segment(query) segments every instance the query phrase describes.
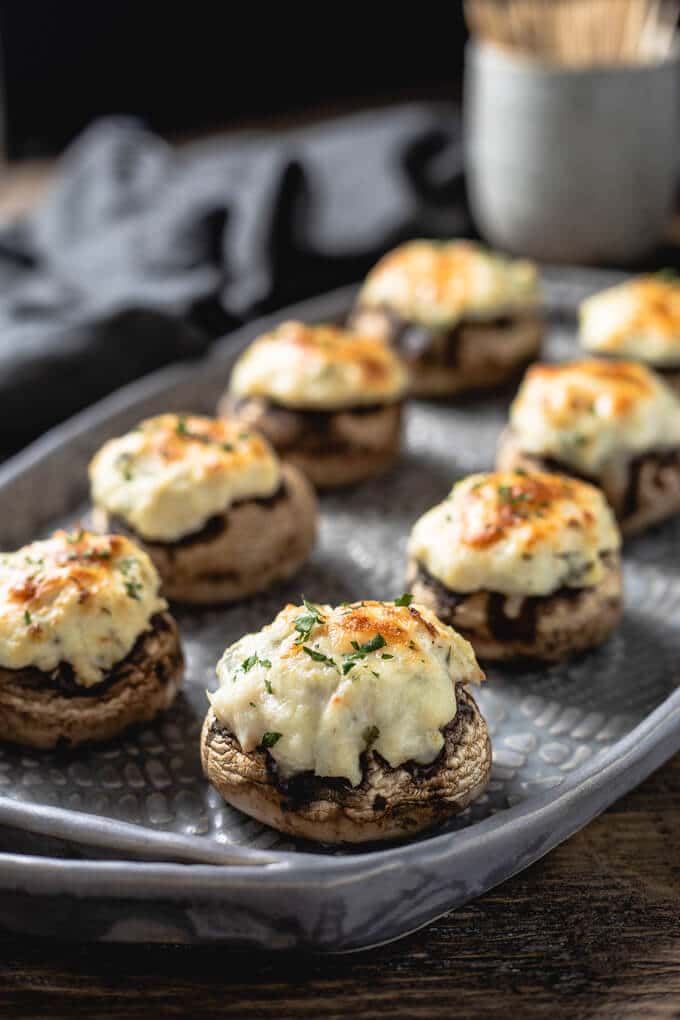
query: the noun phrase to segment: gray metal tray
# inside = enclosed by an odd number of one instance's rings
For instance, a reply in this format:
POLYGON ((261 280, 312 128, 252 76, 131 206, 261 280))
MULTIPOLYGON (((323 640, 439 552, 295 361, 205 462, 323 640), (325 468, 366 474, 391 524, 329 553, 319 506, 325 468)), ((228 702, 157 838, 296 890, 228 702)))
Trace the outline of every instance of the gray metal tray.
MULTIPOLYGON (((492 734, 495 762, 488 792, 449 826, 405 845, 348 852, 294 843, 224 805, 201 777, 197 741, 217 658, 227 643, 269 621, 284 602, 305 595, 320 600, 396 596, 403 588, 405 541, 414 518, 446 494, 456 477, 492 465, 495 440, 507 413, 507 395, 456 404, 413 404, 408 411, 404 457, 389 476, 322 499, 322 536, 311 561, 294 581, 235 608, 177 612, 188 658, 186 682, 176 706, 162 719, 107 747, 70 753, 40 754, 0 748, 0 923, 16 929, 92 939, 185 941, 206 939, 273 948, 305 947, 328 952, 361 948, 399 937, 498 883, 548 852, 680 748, 680 602, 679 523, 664 526, 626 546, 626 611, 622 626, 605 646, 570 664, 522 673, 492 670, 478 698, 492 734)), ((353 291, 342 290, 246 327, 219 345, 208 360, 158 373, 122 390, 54 431, 0 470, 0 547, 11 548, 85 512, 85 465, 102 440, 163 409, 213 411, 236 353, 262 329, 285 316, 316 320, 340 317, 349 307, 353 291)), ((570 357, 576 350, 569 316, 576 299, 610 279, 599 273, 547 273, 546 290, 552 322, 546 353, 553 358, 570 357)))

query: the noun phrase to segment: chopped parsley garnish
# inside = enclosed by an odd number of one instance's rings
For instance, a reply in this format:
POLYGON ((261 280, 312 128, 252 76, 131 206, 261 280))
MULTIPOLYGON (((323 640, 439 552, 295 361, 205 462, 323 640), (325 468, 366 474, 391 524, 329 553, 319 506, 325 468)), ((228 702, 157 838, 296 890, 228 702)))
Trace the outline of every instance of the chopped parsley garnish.
POLYGON ((255 703, 251 701, 250 700, 249 705, 250 707, 254 709, 257 707, 255 703))
POLYGON ((107 550, 86 549, 79 553, 74 552, 69 554, 66 558, 70 561, 79 560, 107 560, 111 559, 111 552, 107 550))
POLYGON ((264 683, 267 693, 272 694, 273 690, 271 682, 268 678, 265 678, 264 683))
POLYGON ((378 633, 369 641, 361 645, 356 641, 351 642, 354 651, 345 655, 342 670, 343 675, 347 675, 358 662, 366 658, 367 655, 385 646, 386 642, 382 635, 378 633))
POLYGON ((387 643, 384 638, 379 632, 369 641, 360 645, 353 640, 352 645, 357 653, 366 654, 370 653, 384 647, 387 643))
POLYGON ((246 432, 242 432, 238 434, 238 439, 243 441, 249 439, 250 437, 250 433, 246 432))
POLYGON ((181 436, 184 436, 188 434, 188 431, 185 417, 182 416, 178 418, 176 425, 176 433, 181 436))
POLYGON ((128 557, 123 559, 119 562, 118 567, 123 575, 124 579, 124 584, 127 595, 134 600, 139 600, 139 594, 143 588, 141 581, 134 579, 129 576, 130 570, 138 565, 138 561, 133 557, 128 557))
POLYGON ((413 595, 410 593, 404 593, 398 598, 394 599, 394 605, 401 607, 407 607, 412 603, 413 599, 413 595))
POLYGON ((268 749, 274 746, 279 741, 283 734, 279 732, 273 732, 269 731, 264 733, 261 739, 260 747, 263 749, 268 749))
POLYGON ((234 446, 232 443, 224 442, 220 444, 222 450, 227 452, 231 452, 234 450, 234 446))
POLYGON ((66 536, 68 544, 75 544, 79 543, 83 538, 85 533, 81 526, 78 531, 66 536))
POLYGON ((129 597, 135 600, 139 600, 139 594, 143 587, 142 583, 138 581, 130 579, 126 579, 124 583, 126 592, 129 597))
POLYGON ((242 661, 240 668, 247 673, 255 666, 259 664, 266 669, 270 669, 272 664, 270 660, 266 659, 260 659, 257 653, 254 653, 242 661))
POLYGON ((313 661, 322 662, 333 667, 336 667, 336 663, 333 659, 318 651, 308 646, 304 645, 303 650, 313 661))
POLYGON ((321 615, 317 606, 307 600, 303 597, 303 603, 307 612, 298 616, 294 622, 294 627, 300 636, 298 644, 308 640, 314 625, 325 623, 325 618, 321 615))
POLYGON ((115 465, 125 480, 129 481, 133 479, 132 466, 133 458, 131 452, 123 452, 116 458, 115 465))
POLYGON ((27 626, 31 625, 32 620, 30 612, 26 609, 24 612, 24 621, 27 626))
POLYGON ((394 658, 393 654, 384 653, 380 656, 382 660, 390 660, 394 658))
POLYGON ((378 727, 373 725, 365 728, 362 734, 362 737, 365 743, 367 750, 371 748, 380 737, 380 731, 378 727))

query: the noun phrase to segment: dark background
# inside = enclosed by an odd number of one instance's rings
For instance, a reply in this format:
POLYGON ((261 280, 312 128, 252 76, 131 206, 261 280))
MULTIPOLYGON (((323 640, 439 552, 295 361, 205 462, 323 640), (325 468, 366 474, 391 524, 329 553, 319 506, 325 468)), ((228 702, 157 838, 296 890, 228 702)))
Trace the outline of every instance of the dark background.
POLYGON ((0 4, 0 31, 6 114, 6 150, 11 157, 42 155, 60 150, 96 116, 122 112, 142 117, 152 129, 171 136, 269 118, 294 118, 404 99, 458 95, 460 88, 465 30, 461 2, 427 7, 422 11, 383 5, 322 5, 315 7, 266 4, 198 3, 165 4, 127 0, 4 0, 0 4))

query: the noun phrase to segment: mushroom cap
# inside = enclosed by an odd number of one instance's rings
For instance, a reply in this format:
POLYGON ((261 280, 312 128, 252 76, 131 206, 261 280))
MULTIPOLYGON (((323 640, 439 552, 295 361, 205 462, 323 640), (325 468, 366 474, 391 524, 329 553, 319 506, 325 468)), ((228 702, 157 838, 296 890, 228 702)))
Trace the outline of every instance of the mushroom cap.
MULTIPOLYGON (((206 604, 236 601, 268 588, 273 584, 292 575, 307 558, 314 544, 317 528, 317 502, 313 488, 303 474, 290 465, 283 465, 281 493, 268 500, 246 500, 232 506, 227 512, 212 519, 208 526, 196 535, 172 543, 151 543, 134 536, 137 544, 147 552, 162 578, 164 594, 171 599, 183 603, 206 604)), ((125 527, 98 508, 95 513, 97 528, 125 527)))
MULTIPOLYGON (((680 513, 680 446, 662 450, 651 450, 636 456, 614 458, 604 466, 598 476, 588 476, 586 480, 598 485, 603 491, 617 518, 623 536, 629 537, 680 513)), ((578 477, 585 477, 566 464, 559 462, 554 458, 547 459, 522 450, 518 435, 508 426, 501 435, 497 450, 496 463, 497 469, 536 471, 551 470, 578 477)))
POLYGON ((441 753, 430 765, 422 766, 410 762, 393 769, 372 750, 364 754, 362 782, 354 788, 343 779, 326 779, 306 772, 286 781, 278 777, 273 758, 261 748, 245 754, 234 736, 218 721, 211 709, 206 716, 201 737, 201 757, 205 775, 227 802, 267 825, 294 836, 327 843, 360 843, 405 837, 426 829, 458 813, 483 792, 489 779, 491 766, 491 744, 486 724, 473 698, 464 687, 457 687, 457 714, 444 730, 445 743, 441 753))
POLYGON ((507 596, 487 591, 459 594, 450 591, 413 559, 408 562, 407 583, 415 598, 436 613, 442 621, 453 627, 471 643, 481 661, 512 661, 533 660, 545 662, 558 661, 602 643, 611 633, 620 620, 622 609, 622 580, 619 553, 609 553, 604 561, 604 575, 596 586, 572 589, 562 588, 552 595, 535 597, 507 596))
POLYGON ((153 616, 151 629, 142 633, 129 654, 115 666, 100 684, 84 689, 70 678, 67 671, 57 670, 48 675, 32 667, 18 670, 0 669, 0 740, 40 749, 49 749, 62 744, 71 746, 108 740, 117 736, 132 724, 149 721, 173 702, 181 682, 184 663, 177 624, 168 612, 153 616))
POLYGON ((400 401, 375 407, 329 411, 305 411, 279 407, 260 397, 238 399, 226 392, 219 405, 218 412, 227 418, 237 416, 247 427, 256 429, 266 437, 285 461, 301 470, 317 488, 334 488, 352 484, 383 473, 393 465, 400 451, 402 405, 400 401))
POLYGON ((508 315, 508 324, 498 325, 493 321, 463 321, 444 333, 423 325, 401 321, 385 309, 366 307, 358 305, 350 321, 357 329, 366 332, 372 331, 383 337, 399 349, 409 368, 411 381, 410 393, 420 397, 437 397, 500 385, 518 380, 527 365, 539 354, 543 331, 543 322, 536 312, 524 312, 508 315), (414 354, 404 349, 399 339, 410 329, 419 330, 418 351, 414 354))

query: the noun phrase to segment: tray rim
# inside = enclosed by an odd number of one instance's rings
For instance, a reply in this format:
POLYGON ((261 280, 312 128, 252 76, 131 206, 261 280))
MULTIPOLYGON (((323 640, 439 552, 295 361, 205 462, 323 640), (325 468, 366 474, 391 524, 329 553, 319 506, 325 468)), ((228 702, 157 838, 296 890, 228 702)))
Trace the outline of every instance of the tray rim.
MULTIPOLYGON (((340 882, 360 880, 377 871, 405 867, 416 858, 423 868, 437 861, 476 872, 474 857, 494 857, 496 848, 512 837, 519 843, 513 861, 475 885, 475 896, 532 863, 567 838, 680 749, 680 688, 672 692, 632 730, 566 777, 558 788, 549 789, 466 828, 389 848, 338 856, 308 852, 261 851, 219 842, 204 836, 182 836, 87 813, 18 802, 0 794, 0 825, 110 851, 111 858, 89 861, 0 853, 0 890, 20 889, 34 893, 60 890, 84 898, 102 897, 108 890, 120 895, 122 885, 132 898, 179 899, 187 895, 187 866, 191 865, 191 895, 213 896, 254 879, 273 887, 314 886, 327 889, 331 877, 340 882), (134 853, 138 857, 156 855, 154 861, 121 859, 121 854, 134 853), (158 860, 164 846, 173 863, 158 860)), ((258 333, 286 317, 314 319, 330 317, 346 309, 357 287, 349 286, 306 300, 243 326, 216 343, 206 357, 177 366, 165 367, 119 390, 57 426, 0 467, 0 489, 49 458, 55 450, 85 434, 90 426, 132 409, 136 403, 159 395, 214 363, 222 368, 258 333)), ((450 894, 449 907, 456 905, 456 895, 450 894)))

